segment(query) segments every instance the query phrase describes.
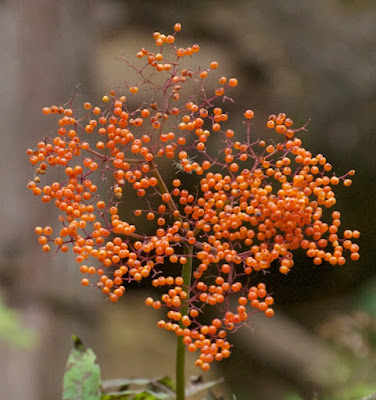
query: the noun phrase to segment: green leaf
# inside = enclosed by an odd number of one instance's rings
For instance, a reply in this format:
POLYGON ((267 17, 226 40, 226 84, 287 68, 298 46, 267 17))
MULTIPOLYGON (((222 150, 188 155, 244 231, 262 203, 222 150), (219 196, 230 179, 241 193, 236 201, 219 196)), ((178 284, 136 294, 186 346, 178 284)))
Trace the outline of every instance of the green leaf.
POLYGON ((76 337, 74 337, 74 349, 72 349, 69 355, 66 367, 66 371, 64 376, 63 389, 63 400, 101 400, 101 383, 99 366, 95 363, 96 357, 94 353, 91 349, 85 349, 81 341, 76 337))
POLYGON ((130 400, 133 398, 134 394, 133 390, 131 393, 125 394, 127 393, 119 394, 106 394, 102 395, 101 400, 130 400))
POLYGON ((166 399, 166 397, 159 397, 159 396, 152 393, 148 391, 144 391, 139 393, 134 397, 134 400, 153 400, 166 399))
POLYGON ((101 400, 168 400, 173 398, 165 393, 156 393, 149 390, 140 391, 128 390, 127 391, 115 393, 110 393, 102 395, 101 400))
POLYGON ((175 393, 175 389, 173 381, 170 377, 167 376, 152 380, 148 386, 153 390, 157 392, 171 393, 175 393))

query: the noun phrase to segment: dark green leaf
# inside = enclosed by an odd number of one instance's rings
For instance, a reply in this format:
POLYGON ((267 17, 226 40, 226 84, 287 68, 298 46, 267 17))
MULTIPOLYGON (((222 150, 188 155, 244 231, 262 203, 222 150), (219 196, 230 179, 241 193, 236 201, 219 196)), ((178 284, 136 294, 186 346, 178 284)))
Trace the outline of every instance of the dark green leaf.
POLYGON ((74 348, 78 350, 84 350, 84 346, 80 338, 75 335, 72 335, 73 345, 74 343, 74 348))
POLYGON ((166 376, 157 380, 158 383, 162 385, 171 390, 175 390, 174 382, 173 381, 170 377, 166 376))
POLYGON ((173 381, 170 377, 167 376, 152 380, 148 386, 149 387, 153 390, 157 392, 170 393, 168 394, 175 393, 175 389, 173 381))

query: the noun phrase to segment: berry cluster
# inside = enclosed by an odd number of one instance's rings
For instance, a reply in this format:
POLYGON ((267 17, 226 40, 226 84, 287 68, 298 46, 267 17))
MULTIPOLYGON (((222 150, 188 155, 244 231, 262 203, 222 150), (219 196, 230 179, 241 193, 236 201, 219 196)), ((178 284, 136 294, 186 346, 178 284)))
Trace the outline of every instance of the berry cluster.
POLYGON ((102 107, 85 103, 81 112, 73 107, 73 100, 65 107, 44 107, 43 114, 57 117, 57 137, 41 140, 35 149, 27 150, 31 165, 36 169, 34 178, 27 187, 45 203, 52 202, 58 209, 61 228, 56 234, 50 226, 35 228, 43 250, 49 252, 52 245, 61 252, 73 251, 83 277, 82 286, 96 286, 115 303, 124 295, 127 283, 150 277, 153 287, 164 289, 160 300, 146 298, 146 304, 156 309, 165 308, 167 318, 158 322, 159 326, 182 337, 190 352, 200 351, 196 365, 207 371, 212 361, 229 357, 231 348, 226 335, 245 323, 251 314, 262 311, 268 317, 273 316, 273 298, 259 278, 270 271, 287 274, 294 265, 293 251, 302 248, 317 266, 325 260, 334 266, 346 263, 345 253, 349 253, 352 260, 359 259, 358 246, 353 240, 359 238, 359 231, 346 230, 340 235, 340 214, 337 210, 329 214, 325 211, 336 204, 334 187, 341 183, 349 187, 354 170, 340 177, 331 172, 332 167, 321 153, 315 156, 305 149, 296 134, 306 130, 305 126, 294 130, 292 120, 282 113, 270 116, 265 126, 276 132, 277 143, 252 138, 253 110, 244 112, 245 140, 237 141, 234 131, 227 126, 229 115, 222 108, 225 103, 232 100, 227 93, 239 84, 236 78, 220 77, 212 96, 205 87, 205 77, 216 72, 219 63, 213 62, 206 68, 195 71, 185 65, 186 59, 199 51, 197 44, 187 48, 176 48, 175 37, 181 26, 176 23, 173 35, 153 34, 158 51, 152 52, 143 47, 137 54, 138 59, 134 64, 124 58, 126 65, 136 71, 140 80, 136 85, 125 85, 131 99, 112 90, 102 100, 102 107), (119 211, 119 204, 126 200, 126 192, 134 190, 139 197, 142 206, 134 211, 135 218, 154 226, 154 235, 147 235, 138 231, 135 224, 125 221, 119 211), (59 167, 65 172, 60 181, 42 183, 48 168, 59 167), (178 173, 170 182, 162 177, 160 166, 167 159, 178 173), (208 324, 203 326, 200 317, 206 306, 215 306, 216 317, 208 324), (175 276, 165 276, 166 264, 177 266, 175 276), (183 182, 193 174, 198 176, 197 186, 188 185, 183 182), (104 191, 109 174, 113 178, 109 192, 104 191), (323 222, 323 216, 329 217, 330 222, 323 222), (220 143, 221 151, 214 150, 220 143))

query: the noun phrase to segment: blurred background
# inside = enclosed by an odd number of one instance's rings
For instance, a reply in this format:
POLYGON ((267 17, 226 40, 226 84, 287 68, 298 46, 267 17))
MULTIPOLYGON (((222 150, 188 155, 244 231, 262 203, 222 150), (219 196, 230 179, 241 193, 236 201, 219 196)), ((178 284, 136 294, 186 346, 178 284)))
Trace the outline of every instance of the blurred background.
MULTIPOLYGON (((239 86, 233 93, 236 100, 232 121, 237 121, 245 108, 253 108, 257 118, 255 136, 265 136, 264 120, 271 113, 287 112, 299 126, 311 118, 308 132, 301 135, 307 147, 314 153, 324 153, 340 175, 354 168, 357 173, 350 188, 337 188, 337 203, 345 229, 361 230, 361 258, 357 263, 349 261, 343 266, 316 266, 302 254, 297 254, 295 266, 286 277, 276 273, 268 283, 276 300, 274 319, 256 318, 229 338, 235 346, 231 358, 213 366, 210 377, 224 376, 223 396, 235 392, 237 400, 357 399, 376 391, 376 271, 375 264, 376 130, 376 2, 372 0, 289 0, 186 1, 72 0, 0 0, 0 7, 0 132, 2 153, 0 159, 1 194, 0 199, 0 386, 3 399, 51 400, 60 398, 63 372, 73 333, 96 351, 104 378, 174 375, 175 337, 154 326, 161 316, 144 305, 148 287, 131 289, 119 305, 110 304, 99 291, 81 288, 78 267, 67 257, 42 254, 34 234, 34 226, 52 224, 56 215, 54 207, 43 207, 26 189, 27 181, 34 176, 24 151, 55 129, 52 119, 42 117, 41 107, 68 102, 79 82, 82 101, 97 101, 114 86, 129 80, 129 69, 115 58, 125 53, 131 59, 142 46, 153 46, 152 31, 171 33, 176 21, 184 27, 178 38, 182 46, 200 43, 200 60, 206 66, 213 60, 219 61, 221 75, 238 77, 239 86)), ((188 373, 197 374, 192 359, 187 362, 188 373)), ((128 211, 135 207, 127 203, 128 211)))

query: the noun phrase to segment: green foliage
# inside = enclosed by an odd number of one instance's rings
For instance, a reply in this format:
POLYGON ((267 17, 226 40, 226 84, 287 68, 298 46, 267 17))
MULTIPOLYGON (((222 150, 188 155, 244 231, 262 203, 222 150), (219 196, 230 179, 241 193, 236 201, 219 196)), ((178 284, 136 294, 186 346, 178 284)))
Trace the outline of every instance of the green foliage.
POLYGON ((369 281, 361 288, 361 289, 357 294, 357 302, 360 308, 364 311, 370 314, 374 317, 376 317, 376 280, 374 279, 369 281))
MULTIPOLYGON (((63 400, 171 400, 176 398, 174 383, 170 377, 164 377, 153 379, 116 379, 101 381, 100 374, 100 367, 95 363, 96 357, 94 353, 91 349, 86 349, 78 337, 73 336, 74 347, 70 352, 67 363, 63 386, 63 400)), ((186 390, 186 394, 188 398, 208 390, 221 383, 223 379, 204 383, 200 377, 195 379, 186 390)), ((212 400, 218 399, 209 392, 208 397, 203 397, 203 399, 212 400)))
POLYGON ((156 379, 119 379, 103 381, 102 388, 103 392, 106 392, 110 390, 110 392, 102 395, 102 400, 160 400, 171 399, 175 397, 174 386, 170 377, 163 377, 156 379))
POLYGON ((290 393, 284 397, 284 400, 303 400, 303 399, 299 394, 295 393, 290 393))
MULTIPOLYGON (((316 395, 313 395, 312 400, 376 400, 376 386, 374 385, 363 383, 355 383, 344 386, 341 390, 336 390, 335 393, 328 395, 324 395, 320 396, 316 395)), ((284 400, 303 400, 303 397, 296 393, 291 393, 284 397, 284 400)))
POLYGON ((126 391, 120 394, 112 393, 114 394, 106 394, 101 397, 101 400, 162 400, 171 399, 171 396, 164 394, 162 394, 154 393, 148 390, 144 390, 146 391, 137 392, 137 393, 133 391, 126 391))
POLYGON ((345 386, 342 391, 338 391, 335 395, 335 399, 342 400, 372 400, 376 399, 375 391, 376 389, 376 384, 358 383, 354 383, 353 385, 345 386), (370 394, 373 393, 373 395, 370 394))
MULTIPOLYGON (((118 390, 103 395, 101 400, 161 400, 174 399, 175 397, 174 385, 170 377, 164 377, 156 379, 119 379, 104 381, 102 387, 104 393, 110 389, 114 389, 118 390)), ((221 379, 209 382, 203 382, 199 378, 186 389, 186 396, 189 398, 208 390, 224 381, 221 379)), ((213 394, 209 393, 205 399, 215 400, 216 398, 213 394)))
POLYGON ((11 346, 16 347, 22 349, 30 349, 35 346, 37 339, 36 334, 31 330, 24 327, 21 321, 20 315, 15 309, 9 308, 4 305, 0 298, 0 340, 3 340, 11 346))
POLYGON ((101 382, 99 366, 95 363, 96 357, 91 349, 85 349, 81 342, 77 337, 73 337, 74 343, 74 349, 72 349, 69 355, 65 372, 63 386, 63 400, 101 400, 101 382))

